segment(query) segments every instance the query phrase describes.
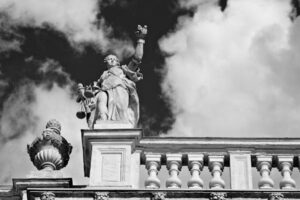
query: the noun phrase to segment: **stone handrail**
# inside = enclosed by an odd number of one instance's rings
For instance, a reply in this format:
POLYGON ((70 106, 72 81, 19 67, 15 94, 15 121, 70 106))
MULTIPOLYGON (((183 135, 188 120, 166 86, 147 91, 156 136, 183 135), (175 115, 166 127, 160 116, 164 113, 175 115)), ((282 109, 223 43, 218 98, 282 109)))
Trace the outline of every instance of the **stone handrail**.
POLYGON ((218 152, 222 152, 226 151, 237 150, 250 151, 254 153, 285 153, 289 154, 292 152, 300 153, 300 138, 241 138, 233 137, 235 138, 221 137, 161 137, 143 137, 139 142, 138 147, 146 151, 150 150, 160 152, 167 152, 175 150, 180 151, 191 152, 200 150, 204 152, 206 151, 209 152, 213 151, 218 152))

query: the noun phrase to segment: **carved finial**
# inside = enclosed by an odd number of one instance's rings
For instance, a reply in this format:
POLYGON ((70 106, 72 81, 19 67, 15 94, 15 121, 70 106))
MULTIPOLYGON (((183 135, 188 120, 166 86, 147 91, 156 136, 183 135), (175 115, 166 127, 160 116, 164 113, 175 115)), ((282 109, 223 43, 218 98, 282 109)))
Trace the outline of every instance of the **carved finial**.
POLYGON ((46 129, 50 129, 54 130, 55 133, 60 134, 61 130, 61 126, 60 122, 55 119, 52 119, 48 121, 46 125, 46 129))
POLYGON ((68 164, 69 159, 69 155, 70 155, 72 151, 72 147, 60 134, 61 127, 60 123, 56 120, 51 120, 47 123, 45 131, 44 129, 41 136, 36 138, 31 144, 27 146, 27 149, 32 162, 39 170, 45 169, 52 170, 58 170, 64 167, 68 164))
POLYGON ((214 192, 210 194, 210 200, 225 200, 227 196, 227 194, 223 192, 214 192))
POLYGON ((284 197, 283 194, 278 192, 273 192, 275 193, 271 193, 269 196, 268 200, 283 200, 284 197))
POLYGON ((43 192, 41 195, 40 199, 43 200, 55 200, 55 194, 51 192, 43 192))
POLYGON ((165 192, 154 192, 152 193, 153 197, 152 195, 152 200, 165 200, 166 194, 165 192))
POLYGON ((94 200, 108 200, 109 198, 109 193, 107 192, 96 192, 94 198, 94 200))

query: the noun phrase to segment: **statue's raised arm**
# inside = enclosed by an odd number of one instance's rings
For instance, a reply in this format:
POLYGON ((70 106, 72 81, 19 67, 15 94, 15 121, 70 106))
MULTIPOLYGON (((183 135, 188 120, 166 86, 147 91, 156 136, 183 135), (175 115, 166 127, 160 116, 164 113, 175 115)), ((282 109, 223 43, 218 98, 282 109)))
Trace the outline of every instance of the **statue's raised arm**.
POLYGON ((143 51, 145 40, 145 38, 147 34, 148 30, 147 31, 147 27, 145 24, 144 26, 138 25, 137 30, 135 33, 137 39, 137 43, 134 56, 133 55, 132 59, 128 65, 128 68, 133 71, 135 71, 137 70, 139 65, 141 62, 143 55, 143 51))

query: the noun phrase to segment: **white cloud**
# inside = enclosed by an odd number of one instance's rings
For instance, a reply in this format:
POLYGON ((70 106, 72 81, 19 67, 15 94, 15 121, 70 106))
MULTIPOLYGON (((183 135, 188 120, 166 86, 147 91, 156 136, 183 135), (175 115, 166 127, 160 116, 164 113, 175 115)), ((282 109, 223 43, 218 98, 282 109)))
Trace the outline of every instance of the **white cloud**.
POLYGON ((87 0, 83 1, 79 0, 53 0, 49 1, 29 0, 2 0, 0 3, 0 13, 6 13, 9 17, 9 23, 16 25, 14 26, 45 27, 46 24, 63 33, 69 40, 72 45, 80 49, 86 43, 92 44, 104 52, 109 49, 117 49, 118 47, 122 47, 122 53, 119 48, 116 52, 119 56, 126 55, 133 52, 132 43, 129 41, 113 39, 109 39, 108 36, 112 30, 112 27, 106 26, 105 21, 102 17, 97 21, 96 17, 99 10, 99 4, 102 1, 94 0, 87 0))
POLYGON ((161 50, 174 54, 166 60, 167 75, 163 84, 163 88, 167 95, 171 99, 173 111, 176 116, 176 121, 170 133, 174 135, 203 136, 294 136, 300 131, 299 72, 299 40, 296 36, 300 28, 299 19, 293 24, 288 17, 291 10, 290 1, 272 0, 265 1, 255 0, 230 0, 225 12, 221 12, 217 4, 204 1, 198 5, 197 10, 193 18, 185 17, 179 19, 177 31, 168 35, 160 41, 161 50))

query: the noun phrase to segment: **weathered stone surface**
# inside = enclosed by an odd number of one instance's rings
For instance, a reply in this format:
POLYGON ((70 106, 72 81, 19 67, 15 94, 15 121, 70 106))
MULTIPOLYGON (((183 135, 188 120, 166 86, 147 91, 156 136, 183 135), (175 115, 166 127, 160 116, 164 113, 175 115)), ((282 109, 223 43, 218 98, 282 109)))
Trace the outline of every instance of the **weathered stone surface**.
POLYGON ((236 151, 231 151, 230 153, 229 151, 230 157, 230 173, 231 189, 252 189, 253 187, 252 179, 251 162, 251 156, 250 152, 236 151))
POLYGON ((102 171, 101 176, 102 174, 101 180, 105 182, 117 182, 124 181, 123 176, 124 178, 124 175, 122 171, 122 167, 124 167, 122 161, 123 157, 122 159, 123 153, 121 152, 117 153, 111 152, 113 153, 106 153, 104 152, 101 154, 102 158, 102 171), (122 174, 122 178, 121 176, 122 174))

